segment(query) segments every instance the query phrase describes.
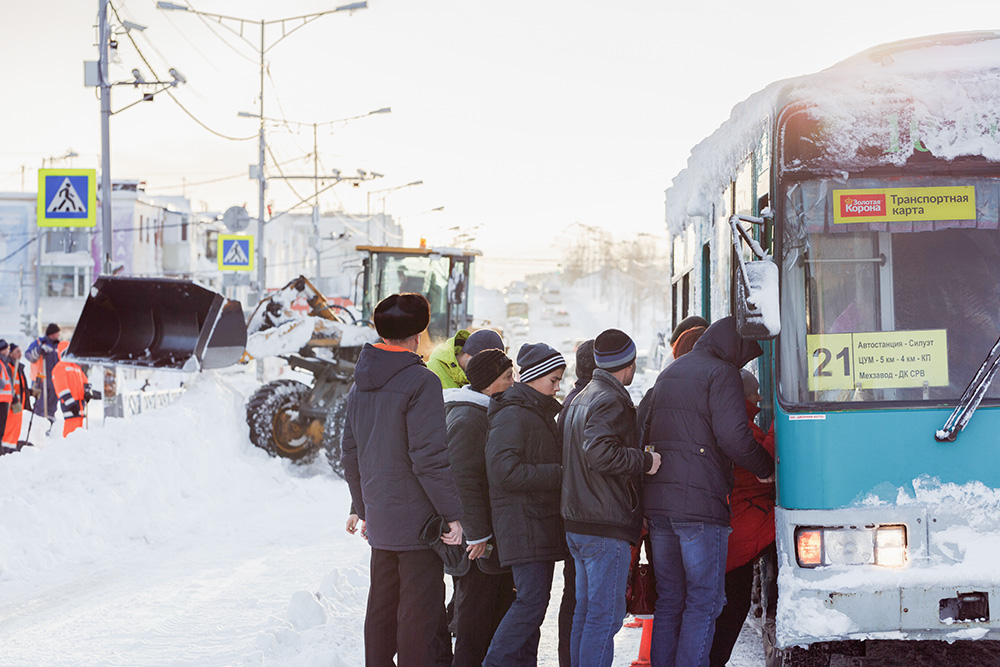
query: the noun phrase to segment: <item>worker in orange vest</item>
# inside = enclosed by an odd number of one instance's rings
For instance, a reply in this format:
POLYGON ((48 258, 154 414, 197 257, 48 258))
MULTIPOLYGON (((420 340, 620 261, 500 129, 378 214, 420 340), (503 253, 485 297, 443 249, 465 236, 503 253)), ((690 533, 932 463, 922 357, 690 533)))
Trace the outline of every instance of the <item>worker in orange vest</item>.
POLYGON ((58 347, 60 360, 52 371, 52 381, 64 415, 64 437, 83 425, 83 415, 86 404, 90 397, 89 386, 85 375, 79 365, 71 362, 62 360, 62 356, 69 344, 69 341, 61 341, 58 347))
POLYGON ((12 381, 13 397, 7 417, 6 424, 0 445, 8 450, 17 450, 21 432, 23 410, 31 410, 30 399, 31 394, 21 361, 22 351, 16 344, 10 344, 6 359, 8 363, 7 367, 12 381))
MULTIPOLYGON (((0 339, 0 434, 4 431, 8 420, 8 416, 14 396, 13 385, 11 372, 7 361, 7 357, 9 350, 9 346, 6 341, 0 339)), ((3 449, 0 453, 7 453, 3 449)))

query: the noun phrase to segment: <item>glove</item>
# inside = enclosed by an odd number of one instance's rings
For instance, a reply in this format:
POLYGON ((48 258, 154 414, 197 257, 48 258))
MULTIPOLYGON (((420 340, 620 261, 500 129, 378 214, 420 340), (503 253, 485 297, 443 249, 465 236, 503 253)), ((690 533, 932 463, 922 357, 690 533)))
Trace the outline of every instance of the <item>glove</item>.
POLYGON ((32 388, 31 393, 32 397, 36 399, 40 397, 42 393, 42 389, 41 386, 36 386, 32 388))
POLYGON ((93 397, 91 384, 85 382, 84 387, 84 401, 87 402, 91 401, 93 397))
POLYGON ((51 354, 56 352, 57 348, 48 343, 44 343, 39 346, 43 352, 47 354, 51 354))

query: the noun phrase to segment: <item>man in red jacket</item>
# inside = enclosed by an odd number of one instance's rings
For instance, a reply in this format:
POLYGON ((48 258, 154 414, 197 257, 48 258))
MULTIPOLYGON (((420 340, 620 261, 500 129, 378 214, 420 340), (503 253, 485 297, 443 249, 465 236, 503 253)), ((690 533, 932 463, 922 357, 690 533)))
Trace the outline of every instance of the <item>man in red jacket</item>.
MULTIPOLYGON (((716 622, 716 628, 710 655, 710 667, 724 667, 728 661, 750 607, 755 563, 758 556, 775 543, 775 486, 773 482, 764 484, 753 474, 738 466, 734 466, 734 484, 730 500, 732 519, 727 555, 725 589, 727 602, 716 622)), ((750 427, 755 439, 773 456, 775 450, 773 425, 766 434, 753 420, 760 411, 759 383, 753 374, 744 369, 741 373, 750 427)))

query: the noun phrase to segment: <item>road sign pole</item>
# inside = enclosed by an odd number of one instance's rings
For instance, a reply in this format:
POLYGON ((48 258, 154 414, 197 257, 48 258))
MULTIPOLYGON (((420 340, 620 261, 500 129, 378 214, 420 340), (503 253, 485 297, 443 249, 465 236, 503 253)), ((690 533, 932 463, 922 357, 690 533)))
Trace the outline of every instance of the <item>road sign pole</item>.
POLYGON ((109 0, 99 0, 99 75, 101 110, 101 130, 102 154, 101 180, 102 272, 108 275, 112 273, 113 236, 112 221, 112 189, 110 167, 110 145, 111 83, 109 73, 109 58, 108 53, 110 34, 108 16, 109 0))

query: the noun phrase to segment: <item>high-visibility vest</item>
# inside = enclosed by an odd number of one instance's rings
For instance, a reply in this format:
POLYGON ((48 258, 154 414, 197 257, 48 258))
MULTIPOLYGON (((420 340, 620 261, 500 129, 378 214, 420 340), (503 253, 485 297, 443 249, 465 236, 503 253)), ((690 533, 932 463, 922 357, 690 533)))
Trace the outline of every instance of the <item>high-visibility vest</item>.
POLYGON ((83 409, 85 385, 88 380, 79 365, 66 361, 60 361, 52 371, 52 380, 64 413, 70 413, 71 409, 66 407, 75 399, 78 404, 79 413, 82 413, 83 409))
POLYGON ((14 389, 13 385, 12 374, 7 362, 5 360, 0 363, 0 403, 12 403, 14 396, 14 389))

